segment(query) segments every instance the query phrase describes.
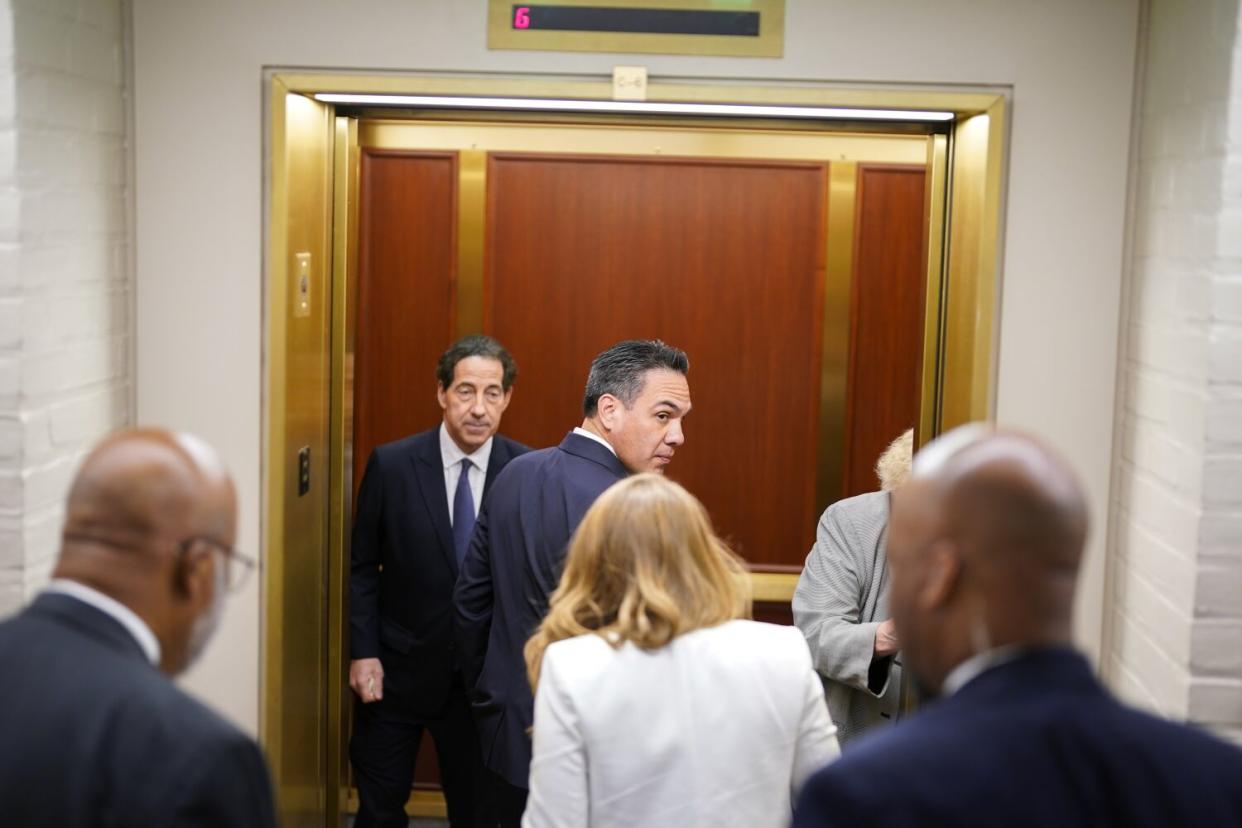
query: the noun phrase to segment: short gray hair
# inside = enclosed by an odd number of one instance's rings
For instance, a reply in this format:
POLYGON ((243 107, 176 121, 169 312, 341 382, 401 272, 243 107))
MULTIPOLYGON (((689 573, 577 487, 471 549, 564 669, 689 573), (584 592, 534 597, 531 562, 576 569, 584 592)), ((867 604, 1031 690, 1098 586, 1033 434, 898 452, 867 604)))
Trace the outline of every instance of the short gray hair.
POLYGON ((684 351, 668 345, 660 340, 628 340, 617 343, 595 357, 591 364, 585 391, 583 409, 587 418, 595 415, 600 397, 605 394, 617 397, 628 409, 642 391, 647 371, 661 369, 671 370, 684 375, 688 373, 689 365, 688 358, 684 351))

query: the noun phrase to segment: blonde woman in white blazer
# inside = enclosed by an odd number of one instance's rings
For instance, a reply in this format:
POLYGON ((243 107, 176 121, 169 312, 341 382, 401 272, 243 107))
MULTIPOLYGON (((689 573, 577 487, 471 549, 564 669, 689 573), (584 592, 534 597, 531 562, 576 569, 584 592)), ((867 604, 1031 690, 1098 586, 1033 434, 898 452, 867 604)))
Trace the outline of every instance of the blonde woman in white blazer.
POLYGON ((562 579, 552 598, 548 615, 526 646, 527 665, 536 694, 529 798, 523 828, 738 826, 744 828, 788 825, 793 795, 810 774, 839 754, 839 747, 805 641, 797 629, 750 621, 749 581, 743 563, 715 536, 703 506, 682 487, 657 475, 643 474, 613 485, 589 510, 571 542, 562 579))

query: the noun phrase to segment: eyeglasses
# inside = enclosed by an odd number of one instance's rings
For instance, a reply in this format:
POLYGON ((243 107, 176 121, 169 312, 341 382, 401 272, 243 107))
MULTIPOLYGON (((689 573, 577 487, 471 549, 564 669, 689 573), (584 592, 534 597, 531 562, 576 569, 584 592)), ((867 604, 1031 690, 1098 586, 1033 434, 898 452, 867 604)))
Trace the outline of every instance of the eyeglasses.
POLYGON ((208 536, 195 536, 181 541, 179 545, 180 554, 185 554, 197 543, 204 543, 221 553, 225 566, 225 581, 226 589, 231 592, 236 592, 244 585, 251 571, 257 567, 257 562, 234 549, 208 536))

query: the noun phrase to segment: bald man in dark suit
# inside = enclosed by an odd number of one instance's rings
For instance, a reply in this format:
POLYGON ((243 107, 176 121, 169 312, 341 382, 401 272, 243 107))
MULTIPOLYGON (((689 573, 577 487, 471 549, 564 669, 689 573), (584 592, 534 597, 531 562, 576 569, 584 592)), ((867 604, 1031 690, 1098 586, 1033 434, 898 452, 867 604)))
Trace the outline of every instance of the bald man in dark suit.
POLYGON ((1064 460, 1033 438, 976 425, 962 427, 929 444, 916 456, 909 482, 894 494, 888 541, 891 610, 908 667, 925 687, 941 697, 894 727, 864 739, 807 783, 795 811, 794 828, 829 826, 1081 826, 1242 826, 1242 751, 1196 728, 1170 722, 1119 704, 1099 683, 1086 660, 1071 648, 1071 613, 1075 581, 1087 531, 1087 511, 1080 485, 1064 460))
POLYGON ((17 826, 273 826, 275 819, 267 766, 255 742, 173 685, 168 678, 181 672, 200 655, 220 618, 226 590, 238 584, 249 566, 233 549, 236 527, 235 488, 213 450, 193 437, 154 430, 123 432, 103 442, 85 461, 70 490, 61 553, 50 585, 25 611, 0 626, 0 823, 17 826))

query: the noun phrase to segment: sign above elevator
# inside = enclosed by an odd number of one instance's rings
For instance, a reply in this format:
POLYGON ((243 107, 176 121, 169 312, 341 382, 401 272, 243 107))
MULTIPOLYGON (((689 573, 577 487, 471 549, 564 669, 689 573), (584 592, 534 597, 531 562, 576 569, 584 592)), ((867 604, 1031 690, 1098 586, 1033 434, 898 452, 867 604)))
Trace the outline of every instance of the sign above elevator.
POLYGON ((552 3, 523 3, 512 0, 489 0, 488 46, 492 49, 650 53, 747 57, 781 57, 783 52, 785 0, 562 0, 552 3))

